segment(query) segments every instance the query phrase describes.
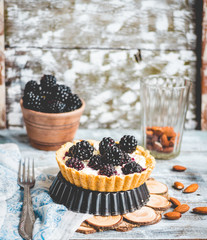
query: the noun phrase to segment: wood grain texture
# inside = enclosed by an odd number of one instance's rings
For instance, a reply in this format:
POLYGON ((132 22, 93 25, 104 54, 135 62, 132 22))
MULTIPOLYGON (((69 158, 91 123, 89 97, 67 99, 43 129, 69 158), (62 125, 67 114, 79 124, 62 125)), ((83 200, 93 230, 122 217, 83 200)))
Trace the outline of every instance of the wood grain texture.
MULTIPOLYGON (((152 175, 155 179, 164 183, 169 187, 169 195, 176 198, 183 204, 187 203, 190 207, 190 210, 186 213, 177 221, 170 221, 163 218, 158 224, 136 228, 131 231, 125 233, 121 233, 113 231, 95 233, 87 236, 79 233, 75 233, 72 239, 153 239, 206 239, 207 233, 206 225, 207 219, 207 215, 199 215, 192 213, 192 209, 199 206, 206 206, 207 200, 207 193, 206 189, 207 179, 207 170, 204 166, 206 165, 207 148, 207 132, 195 131, 185 131, 184 133, 181 153, 177 158, 170 160, 157 160, 157 164, 152 175), (174 189, 172 186, 175 180, 183 182, 185 186, 189 185, 190 183, 197 182, 199 185, 197 192, 187 195, 178 190, 174 189), (183 173, 175 172, 171 170, 173 165, 183 165, 187 167, 187 171, 183 173)), ((0 143, 12 142, 17 144, 20 148, 23 157, 30 156, 32 155, 36 160, 35 164, 37 167, 54 167, 54 174, 58 172, 55 157, 55 152, 38 151, 29 145, 25 130, 0 130, 0 143)), ((79 129, 76 135, 76 139, 93 139, 100 140, 106 136, 110 136, 117 140, 119 140, 124 134, 131 134, 139 138, 140 134, 137 130, 121 129, 113 130, 101 129, 97 130, 79 129)), ((169 211, 173 210, 172 207, 169 211)))
POLYGON ((5 99, 5 66, 4 47, 4 1, 2 0, 0 0, 0 128, 4 128, 6 124, 6 120, 5 99))
POLYGON ((121 0, 108 2, 94 0, 87 2, 83 0, 75 1, 69 1, 47 0, 41 1, 41 5, 34 0, 24 0, 20 2, 17 0, 6 0, 7 18, 7 28, 6 45, 13 47, 21 47, 30 46, 41 48, 47 47, 54 48, 125 48, 129 49, 138 47, 142 49, 172 49, 176 50, 187 49, 195 50, 194 22, 195 18, 194 11, 194 0, 187 1, 163 0, 157 4, 157 0, 137 1, 132 0, 127 2, 121 0))
MULTIPOLYGON (((86 101, 86 109, 81 122, 81 127, 96 128, 140 128, 140 113, 139 80, 140 76, 145 77, 151 74, 157 74, 161 73, 188 77, 195 82, 195 63, 196 59, 195 50, 196 43, 195 26, 195 0, 186 1, 180 0, 161 0, 158 5, 156 0, 142 0, 138 1, 132 0, 126 2, 120 0, 107 2, 94 0, 87 2, 83 0, 73 1, 42 0, 41 4, 34 0, 5 0, 7 14, 5 19, 6 31, 6 66, 8 127, 23 127, 22 116, 18 102, 21 96, 22 90, 26 82, 32 79, 39 80, 44 73, 51 73, 56 75, 60 82, 68 85, 86 101), (134 60, 137 54, 138 63, 134 60), (139 54, 136 53, 139 48, 139 54)), ((196 124, 195 86, 192 90, 190 107, 187 116, 186 128, 194 129, 196 124)))
MULTIPOLYGON (((195 53, 184 50, 179 52, 163 51, 152 51, 142 50, 142 61, 136 63, 134 59, 135 50, 125 50, 121 51, 115 50, 52 50, 33 49, 25 50, 10 49, 6 51, 7 59, 7 79, 8 89, 7 93, 8 121, 8 126, 23 126, 20 107, 18 103, 25 84, 32 79, 39 80, 43 73, 54 73, 59 81, 68 85, 85 100, 87 106, 81 119, 81 127, 98 128, 140 128, 140 117, 141 113, 139 80, 141 76, 146 77, 151 74, 166 74, 170 71, 174 75, 184 75, 194 81, 195 71, 195 53), (173 59, 172 63, 169 59, 173 59)), ((189 111, 187 117, 186 128, 194 128, 196 124, 195 119, 195 87, 193 87, 190 99, 189 111)))
POLYGON ((202 130, 207 130, 207 1, 205 0, 203 2, 203 15, 202 32, 203 30, 202 37, 202 107, 201 124, 202 130))

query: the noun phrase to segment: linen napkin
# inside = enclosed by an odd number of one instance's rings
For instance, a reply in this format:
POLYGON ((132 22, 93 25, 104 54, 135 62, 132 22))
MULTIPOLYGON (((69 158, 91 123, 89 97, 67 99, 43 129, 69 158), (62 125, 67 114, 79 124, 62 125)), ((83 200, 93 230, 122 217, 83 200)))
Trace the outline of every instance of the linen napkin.
MULTIPOLYGON (((41 168, 35 169, 36 180, 35 187, 31 189, 32 201, 36 219, 33 231, 33 239, 36 240, 42 239, 49 240, 66 240, 70 239, 76 230, 84 220, 92 215, 86 214, 76 213, 67 210, 65 206, 54 203, 48 193, 50 185, 54 179, 54 173, 58 172, 58 168, 51 168, 45 167, 41 168)), ((21 158, 21 154, 17 145, 8 143, 6 144, 0 144, 0 240, 22 239, 18 232, 18 228, 23 202, 23 192, 17 184, 17 176, 19 161, 21 158)))

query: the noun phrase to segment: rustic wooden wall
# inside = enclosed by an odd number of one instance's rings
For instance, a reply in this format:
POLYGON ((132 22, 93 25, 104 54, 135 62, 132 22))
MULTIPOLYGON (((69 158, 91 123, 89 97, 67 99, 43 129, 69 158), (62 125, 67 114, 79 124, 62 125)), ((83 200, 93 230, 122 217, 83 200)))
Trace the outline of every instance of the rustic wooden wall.
POLYGON ((6 108, 5 99, 5 66, 4 47, 4 1, 2 0, 0 0, 0 128, 4 128, 6 125, 6 111, 5 106, 6 108))
POLYGON ((204 0, 203 15, 203 26, 202 45, 202 120, 202 130, 207 130, 207 0, 204 0))
POLYGON ((6 118, 5 101, 5 66, 4 47, 4 1, 2 0, 0 0, 0 128, 4 128, 6 124, 6 118))
MULTIPOLYGON (((40 2, 33 0, 5 0, 6 16, 5 20, 6 36, 6 75, 7 97, 7 122, 9 127, 22 127, 23 125, 20 107, 18 102, 21 96, 22 90, 26 82, 32 79, 38 80, 45 73, 54 73, 60 82, 67 84, 85 100, 87 105, 84 115, 81 120, 81 127, 96 128, 140 128, 140 109, 139 78, 161 73, 186 77, 195 82, 196 63, 195 4, 195 0, 166 0, 94 1, 44 0, 40 2), (136 54, 138 62, 134 61, 136 54)), ((196 118, 195 87, 192 88, 189 110, 187 114, 186 128, 192 129, 197 126, 196 118)))

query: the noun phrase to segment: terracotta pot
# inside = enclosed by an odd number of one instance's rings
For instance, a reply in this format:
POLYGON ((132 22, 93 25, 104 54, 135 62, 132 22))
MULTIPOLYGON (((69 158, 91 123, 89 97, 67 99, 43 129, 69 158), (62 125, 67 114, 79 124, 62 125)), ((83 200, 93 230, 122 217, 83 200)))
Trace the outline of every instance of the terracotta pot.
POLYGON ((82 99, 82 104, 81 108, 71 112, 61 113, 47 113, 39 112, 27 109, 23 107, 23 101, 21 98, 20 103, 27 132, 31 145, 36 148, 43 150, 56 150, 63 144, 74 139, 75 134, 79 126, 80 119, 85 107, 85 103, 82 99))

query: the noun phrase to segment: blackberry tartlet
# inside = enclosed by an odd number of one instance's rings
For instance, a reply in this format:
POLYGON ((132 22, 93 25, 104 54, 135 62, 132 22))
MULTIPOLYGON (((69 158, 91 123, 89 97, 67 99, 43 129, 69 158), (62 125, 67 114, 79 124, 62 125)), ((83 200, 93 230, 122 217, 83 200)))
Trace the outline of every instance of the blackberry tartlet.
POLYGON ((148 153, 150 152, 137 145, 136 139, 132 136, 127 135, 121 138, 120 142, 116 142, 111 138, 103 138, 100 142, 93 140, 79 140, 71 142, 68 142, 61 147, 56 153, 56 159, 63 177, 72 184, 85 189, 89 189, 94 191, 107 192, 113 192, 130 190, 138 187, 144 183, 148 178, 155 166, 155 158, 148 153))

